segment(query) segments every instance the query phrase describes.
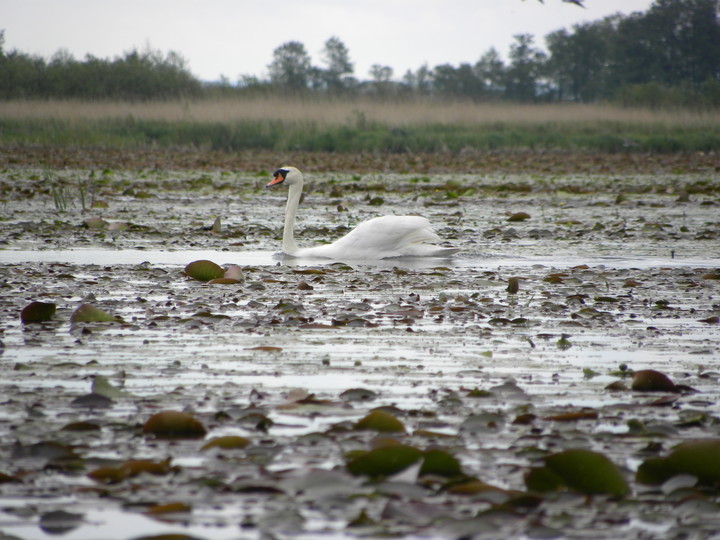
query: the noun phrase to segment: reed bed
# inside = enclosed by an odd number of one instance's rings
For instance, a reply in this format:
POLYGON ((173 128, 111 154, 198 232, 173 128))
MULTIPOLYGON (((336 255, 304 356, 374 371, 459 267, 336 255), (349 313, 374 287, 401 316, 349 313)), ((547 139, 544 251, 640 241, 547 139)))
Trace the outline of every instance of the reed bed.
POLYGON ((720 111, 657 110, 624 108, 607 105, 561 104, 531 104, 448 102, 414 99, 407 100, 333 99, 297 99, 262 97, 209 100, 140 102, 100 101, 96 102, 55 100, 41 101, 0 101, 0 118, 11 120, 32 119, 36 120, 93 121, 127 119, 173 122, 224 123, 250 121, 264 121, 325 126, 353 125, 369 123, 401 127, 433 124, 454 125, 503 124, 516 125, 549 124, 591 124, 599 122, 687 127, 720 126, 720 111))
POLYGON ((255 97, 216 100, 149 102, 13 101, 0 103, 0 144, 57 146, 154 147, 190 147, 229 151, 260 149, 279 151, 366 152, 400 153, 482 151, 510 149, 619 152, 720 152, 720 112, 656 111, 597 105, 562 104, 526 105, 500 103, 440 102, 425 100, 382 101, 366 99, 289 99, 255 97))

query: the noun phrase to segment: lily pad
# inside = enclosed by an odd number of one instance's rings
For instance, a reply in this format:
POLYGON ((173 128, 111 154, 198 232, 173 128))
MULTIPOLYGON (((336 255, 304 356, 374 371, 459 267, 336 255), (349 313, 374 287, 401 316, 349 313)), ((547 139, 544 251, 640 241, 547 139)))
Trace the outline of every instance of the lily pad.
POLYGON ((395 445, 375 449, 364 453, 350 460, 347 464, 348 471, 355 476, 367 476, 373 478, 379 478, 393 475, 402 471, 422 458, 423 452, 415 447, 404 445, 395 445))
POLYGON ((50 320, 54 314, 57 307, 55 303, 34 301, 27 305, 21 312, 20 318, 22 322, 26 324, 29 323, 44 322, 50 320))
POLYGON ((150 460, 128 460, 116 467, 109 466, 96 469, 88 473, 88 477, 99 483, 106 484, 115 484, 129 478, 133 478, 142 474, 150 474, 160 476, 170 473, 174 470, 171 464, 171 459, 168 458, 162 461, 158 462, 150 460))
POLYGON ((238 436, 223 436, 214 438, 209 441, 201 447, 201 450, 206 450, 211 448, 230 449, 242 449, 246 447, 250 444, 250 440, 244 437, 238 436))
POLYGON ((192 439, 204 437, 207 431, 203 424, 188 413, 175 411, 162 411, 152 416, 143 426, 143 432, 165 439, 192 439))
POLYGON ((463 474, 462 467, 458 459, 448 452, 440 449, 431 449, 424 453, 424 460, 419 475, 428 474, 446 477, 455 477, 463 474))
POLYGON ((92 304, 81 304, 71 316, 70 320, 72 323, 89 322, 114 322, 118 320, 116 317, 101 309, 91 305, 92 304))
POLYGON ((602 454, 583 449, 571 449, 559 453, 553 454, 545 458, 545 467, 533 469, 526 478, 526 484, 529 489, 536 491, 553 491, 563 486, 587 495, 598 494, 606 494, 618 497, 626 495, 629 490, 626 480, 615 464, 602 454))
POLYGON ((360 430, 372 430, 380 432, 405 432, 404 424, 393 415, 384 411, 376 410, 371 412, 366 416, 358 421, 355 425, 355 429, 360 430))
POLYGON ((219 279, 224 277, 225 272, 222 267, 211 261, 207 260, 198 260, 190 263, 185 267, 184 272, 187 276, 202 282, 207 282, 215 279, 219 279))
POLYGON ((655 370, 641 370, 634 373, 632 381, 631 389, 635 391, 652 392, 679 392, 678 388, 670 379, 667 375, 655 370))
POLYGON ((84 222, 84 226, 89 229, 94 230, 99 230, 104 229, 108 227, 108 222, 107 222, 101 218, 97 217, 89 217, 84 222))
POLYGON ((529 217, 531 217, 528 213, 524 212, 518 212, 510 215, 507 219, 507 221, 512 222, 519 222, 524 221, 531 218, 529 217))
POLYGON ((639 467, 636 476, 638 482, 649 484, 660 484, 673 477, 680 474, 688 474, 696 477, 701 485, 720 486, 720 439, 705 440, 685 442, 676 447, 666 458, 651 458, 642 463, 639 467))
POLYGON ((169 502, 171 503, 158 504, 152 506, 146 510, 146 514, 151 515, 159 515, 173 513, 188 513, 192 511, 192 506, 188 504, 180 502, 169 502))

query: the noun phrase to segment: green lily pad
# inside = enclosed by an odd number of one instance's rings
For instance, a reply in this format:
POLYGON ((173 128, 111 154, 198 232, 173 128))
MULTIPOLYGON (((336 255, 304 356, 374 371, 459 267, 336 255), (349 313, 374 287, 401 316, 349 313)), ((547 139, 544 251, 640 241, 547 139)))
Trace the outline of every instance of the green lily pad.
POLYGON ((688 474, 697 477, 699 484, 720 486, 720 438, 700 441, 692 441, 680 444, 665 458, 652 458, 648 459, 640 465, 636 474, 636 481, 647 484, 660 484, 679 474, 688 474))
POLYGON ((113 322, 118 321, 116 317, 101 309, 89 304, 81 304, 71 316, 70 320, 72 323, 87 322, 113 322))
POLYGON ((421 475, 428 474, 440 476, 449 478, 458 476, 463 474, 462 468, 459 460, 448 452, 440 449, 432 449, 424 452, 424 461, 419 473, 421 475))
POLYGON ((537 491, 553 491, 565 486, 573 490, 587 495, 598 494, 606 494, 618 497, 626 495, 629 490, 626 480, 615 464, 602 454, 582 449, 572 449, 553 454, 545 458, 545 467, 534 469, 526 477, 526 484, 528 488, 537 491))
POLYGON ((355 430, 372 430, 380 432, 405 432, 404 424, 393 415, 384 411, 376 410, 371 412, 366 416, 358 421, 355 425, 355 430))
POLYGON ((190 263, 185 267, 184 272, 187 276, 202 282, 207 282, 215 279, 219 279, 224 277, 225 272, 222 267, 211 261, 207 260, 198 260, 190 263))
POLYGON ((44 322, 50 320, 54 314, 57 307, 55 303, 43 302, 34 301, 27 305, 21 312, 20 316, 22 322, 26 324, 29 323, 44 322))
POLYGON ((347 464, 348 471, 355 476, 368 476, 372 478, 377 478, 389 476, 402 471, 422 458, 423 452, 415 447, 404 445, 395 445, 374 449, 364 453, 350 460, 347 464))

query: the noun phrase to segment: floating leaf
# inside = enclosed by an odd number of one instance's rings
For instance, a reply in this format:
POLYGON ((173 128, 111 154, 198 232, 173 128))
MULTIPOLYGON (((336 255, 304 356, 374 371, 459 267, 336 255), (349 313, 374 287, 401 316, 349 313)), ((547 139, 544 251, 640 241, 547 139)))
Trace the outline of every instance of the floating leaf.
POLYGON ((202 450, 206 450, 211 448, 232 449, 242 449, 246 447, 250 444, 250 440, 244 437, 238 436, 220 436, 212 439, 200 448, 202 450))
POLYGON ((371 412, 366 416, 358 421, 355 425, 355 430, 372 430, 380 432, 405 432, 404 424, 393 415, 384 411, 376 410, 371 412))
POLYGON ((7 483, 20 483, 21 481, 20 479, 14 476, 9 475, 5 473, 0 472, 0 484, 7 483))
POLYGON ((555 421, 562 422, 569 422, 581 420, 592 419, 598 419, 598 412, 593 410, 584 410, 582 411, 574 411, 550 416, 545 418, 545 420, 555 421))
POLYGON ((53 441, 42 441, 31 445, 25 446, 16 441, 12 448, 12 459, 31 458, 40 458, 50 460, 55 460, 74 459, 79 457, 70 446, 62 445, 53 441))
POLYGON ((384 477, 396 474, 404 470, 422 458, 423 452, 415 447, 403 445, 396 445, 373 449, 370 451, 366 452, 351 460, 347 464, 348 471, 355 476, 368 476, 372 478, 384 477))
POLYGON ((165 534, 161 534, 148 536, 135 537, 131 540, 205 540, 201 538, 180 533, 169 533, 165 534))
POLYGON ((563 479, 549 468, 545 466, 543 467, 534 467, 529 470, 525 477, 525 483, 527 488, 532 491, 541 493, 560 490, 564 485, 563 479))
POLYGON ((225 272, 222 267, 211 261, 207 260, 198 260, 190 263, 185 267, 184 272, 187 276, 202 282, 206 282, 224 277, 225 272))
POLYGON ((496 487, 474 478, 472 478, 453 484, 447 489, 448 493, 459 495, 476 495, 480 493, 484 493, 490 491, 503 491, 496 487))
POLYGON ((638 482, 650 484, 660 484, 679 474, 688 474, 696 477, 701 484, 715 487, 720 486, 720 439, 711 439, 707 440, 686 442, 679 445, 665 458, 651 458, 642 463, 639 467, 636 476, 638 482))
POLYGON ((101 467, 88 473, 88 477, 97 482, 105 484, 113 484, 118 483, 128 478, 132 478, 144 473, 160 476, 167 474, 175 470, 171 465, 171 459, 168 458, 162 461, 158 462, 150 460, 128 460, 116 467, 101 467))
POLYGON ((233 278, 224 277, 220 277, 220 278, 211 279, 206 283, 211 284, 237 284, 242 283, 238 280, 233 278))
POLYGON ((84 226, 89 229, 94 230, 99 230, 104 229, 108 227, 108 223, 101 218, 97 217, 89 217, 84 222, 84 226))
POLYGON ((566 486, 571 489, 587 495, 596 494, 607 494, 619 497, 624 496, 630 490, 621 472, 607 457, 602 454, 583 449, 571 449, 545 457, 545 467, 547 471, 540 472, 536 470, 526 482, 529 488, 540 491, 546 491, 550 489, 537 489, 540 484, 554 490, 557 483, 556 476, 566 486))
POLYGON ((61 428, 61 430, 68 431, 86 432, 93 431, 97 431, 101 430, 100 425, 92 422, 81 421, 79 422, 74 422, 67 424, 61 428))
POLYGON ((510 277, 508 280, 507 292, 510 294, 516 294, 519 290, 519 279, 521 278, 515 277, 510 277))
POLYGON ((236 265, 231 265, 227 267, 224 273, 224 278, 238 280, 236 281, 240 282, 244 280, 244 275, 240 266, 236 265))
POLYGON ((34 301, 27 305, 21 312, 20 317, 22 322, 26 324, 29 323, 44 322, 50 320, 55 312, 57 307, 55 303, 43 302, 34 301))
POLYGON ((117 318, 105 311, 89 304, 81 304, 71 316, 70 320, 72 323, 89 322, 114 322, 118 320, 117 318))
POLYGON ((143 427, 143 432, 154 435, 159 438, 186 438, 191 439, 204 437, 206 433, 205 426, 188 413, 173 411, 162 411, 154 415, 147 421, 143 427))
POLYGON ((530 215, 524 212, 518 212, 510 215, 507 219, 507 221, 512 222, 519 222, 524 221, 528 219, 530 219, 530 215))
POLYGON ((128 397, 133 395, 131 393, 118 388, 114 387, 105 376, 100 375, 96 375, 93 377, 92 392, 112 399, 113 398, 128 397))
POLYGON ((350 402, 361 401, 370 401, 374 400, 378 397, 376 393, 370 390, 361 388, 356 388, 352 389, 348 389, 340 394, 340 398, 344 401, 350 402))
POLYGON ((679 391, 675 384, 664 374, 655 370, 640 370, 633 374, 631 389, 635 391, 652 392, 677 392, 679 391))
POLYGON ((82 524, 84 515, 71 513, 61 510, 43 513, 40 517, 39 524, 40 529, 49 534, 56 535, 61 535, 73 530, 82 524))
POLYGON ((149 515, 158 515, 172 513, 188 513, 192 511, 192 506, 186 503, 180 502, 169 502, 171 503, 160 504, 154 505, 147 509, 145 513, 149 515))
POLYGON ((104 395, 96 393, 91 393, 75 398, 71 403, 72 406, 92 409, 97 408, 110 408, 114 403, 112 399, 104 395))
POLYGON ((432 449, 425 452, 423 458, 424 458, 422 466, 420 470, 420 475, 426 474, 447 477, 454 477, 462 475, 462 468, 459 460, 449 453, 443 450, 437 449, 432 449))

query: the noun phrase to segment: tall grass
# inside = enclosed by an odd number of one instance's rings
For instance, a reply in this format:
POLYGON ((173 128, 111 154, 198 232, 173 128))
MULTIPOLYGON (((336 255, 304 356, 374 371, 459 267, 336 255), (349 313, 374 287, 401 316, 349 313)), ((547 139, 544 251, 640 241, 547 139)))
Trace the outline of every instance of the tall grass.
POLYGON ((438 102, 426 100, 389 101, 325 99, 287 99, 260 97, 250 99, 150 102, 0 101, 0 143, 63 145, 191 145, 226 150, 237 150, 250 148, 335 151, 340 152, 365 151, 400 152, 483 150, 511 148, 619 151, 654 151, 659 152, 720 150, 720 112, 662 111, 576 104, 518 105, 503 103, 438 102))

